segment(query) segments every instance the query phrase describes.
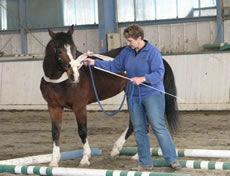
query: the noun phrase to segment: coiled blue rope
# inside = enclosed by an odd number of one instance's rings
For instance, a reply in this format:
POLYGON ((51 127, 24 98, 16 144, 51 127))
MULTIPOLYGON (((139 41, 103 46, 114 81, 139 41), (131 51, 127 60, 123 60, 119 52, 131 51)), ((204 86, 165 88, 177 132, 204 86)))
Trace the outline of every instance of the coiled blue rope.
POLYGON ((95 84, 93 75, 92 70, 90 66, 91 65, 88 65, 90 72, 91 79, 95 95, 98 103, 101 109, 105 115, 110 116, 111 116, 111 117, 116 115, 116 114, 120 112, 121 108, 123 107, 127 92, 128 92, 128 84, 126 87, 125 94, 121 104, 117 111, 113 113, 109 113, 105 111, 99 99, 95 84))

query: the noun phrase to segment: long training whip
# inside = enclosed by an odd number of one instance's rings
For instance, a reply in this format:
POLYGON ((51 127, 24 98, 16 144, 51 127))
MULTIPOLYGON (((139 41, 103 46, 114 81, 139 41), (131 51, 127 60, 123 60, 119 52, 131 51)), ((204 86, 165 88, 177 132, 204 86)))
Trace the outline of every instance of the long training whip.
MULTIPOLYGON (((178 99, 182 102, 183 102, 185 101, 181 98, 177 96, 161 90, 156 88, 143 83, 140 84, 143 85, 149 88, 156 90, 160 92, 168 95, 178 99)), ((96 66, 93 66, 94 68, 100 70, 104 72, 106 72, 113 75, 120 77, 127 80, 131 81, 131 79, 127 77, 123 76, 113 72, 100 68, 96 66)))

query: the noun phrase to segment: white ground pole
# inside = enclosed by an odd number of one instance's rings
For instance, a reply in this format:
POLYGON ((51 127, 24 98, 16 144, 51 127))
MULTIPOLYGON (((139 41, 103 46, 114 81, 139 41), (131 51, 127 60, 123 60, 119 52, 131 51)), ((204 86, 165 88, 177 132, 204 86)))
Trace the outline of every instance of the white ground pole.
POLYGON ((192 176, 189 174, 185 174, 169 173, 165 173, 145 172, 126 171, 116 170, 110 170, 94 169, 74 168, 63 168, 59 167, 55 168, 42 167, 32 166, 24 166, 4 165, 0 165, 0 173, 7 173, 32 175, 36 175, 63 176, 192 176))
MULTIPOLYGON (((220 150, 202 149, 176 149, 177 156, 180 157, 193 157, 210 158, 230 158, 230 150, 220 150)), ((137 152, 137 148, 135 147, 125 147, 127 148, 123 148, 120 152, 120 155, 128 155, 132 156, 136 154, 137 152)), ((150 148, 150 150, 152 154, 152 156, 161 156, 163 155, 161 150, 160 148, 156 149, 157 148, 150 148)))
MULTIPOLYGON (((35 164, 48 163, 50 162, 52 158, 52 154, 44 154, 42 155, 32 156, 21 158, 12 159, 6 160, 2 160, 0 161, 0 165, 31 165, 35 164)), ((81 158, 83 155, 83 150, 75 150, 73 151, 65 152, 61 152, 61 160, 68 160, 77 158, 81 158)), ((94 148, 92 148, 91 155, 94 156, 100 155, 102 153, 101 150, 94 148)))

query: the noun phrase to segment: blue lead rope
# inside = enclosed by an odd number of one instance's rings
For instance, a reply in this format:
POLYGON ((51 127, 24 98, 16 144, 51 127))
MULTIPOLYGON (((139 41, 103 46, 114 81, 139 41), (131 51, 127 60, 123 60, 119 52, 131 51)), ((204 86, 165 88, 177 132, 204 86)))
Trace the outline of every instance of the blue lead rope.
POLYGON ((128 91, 128 84, 126 87, 125 94, 121 104, 117 111, 113 113, 109 113, 105 111, 99 99, 95 84, 93 75, 92 70, 89 64, 88 66, 90 71, 90 75, 91 77, 92 83, 94 90, 95 95, 98 103, 101 109, 105 115, 110 116, 111 116, 111 117, 116 115, 116 114, 120 112, 121 109, 124 104, 124 103, 126 96, 126 95, 128 91))

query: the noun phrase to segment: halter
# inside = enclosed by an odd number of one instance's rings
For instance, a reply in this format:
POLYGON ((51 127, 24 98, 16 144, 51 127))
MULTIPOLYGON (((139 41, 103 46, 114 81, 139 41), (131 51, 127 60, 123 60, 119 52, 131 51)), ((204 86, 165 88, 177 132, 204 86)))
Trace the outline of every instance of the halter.
POLYGON ((55 83, 60 83, 69 79, 67 74, 65 71, 60 78, 56 79, 51 79, 48 77, 44 75, 43 77, 46 82, 55 83))
POLYGON ((64 71, 60 78, 56 79, 51 79, 48 77, 44 75, 43 77, 46 82, 55 83, 60 83, 69 79, 68 75, 67 73, 70 68, 74 69, 72 70, 79 69, 75 71, 79 71, 81 66, 79 68, 80 62, 79 64, 78 58, 74 60, 71 60, 69 64, 66 64, 60 56, 59 57, 58 47, 55 47, 55 57, 57 58, 58 62, 59 63, 61 67, 64 71))
POLYGON ((55 55, 56 59, 57 57, 58 62, 64 70, 66 73, 68 70, 71 66, 70 64, 66 64, 59 55, 58 51, 59 53, 59 51, 58 47, 55 47, 55 52, 56 50, 55 55))

